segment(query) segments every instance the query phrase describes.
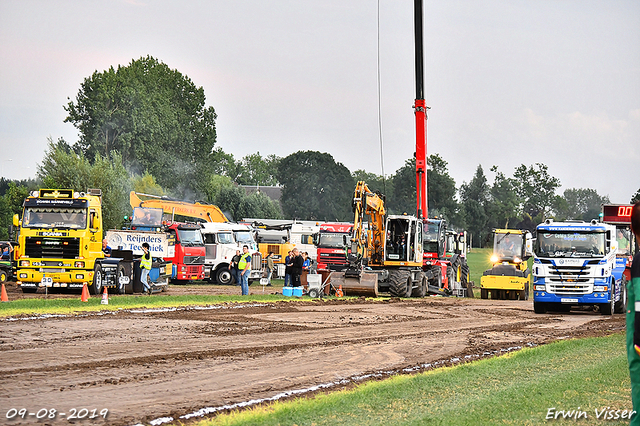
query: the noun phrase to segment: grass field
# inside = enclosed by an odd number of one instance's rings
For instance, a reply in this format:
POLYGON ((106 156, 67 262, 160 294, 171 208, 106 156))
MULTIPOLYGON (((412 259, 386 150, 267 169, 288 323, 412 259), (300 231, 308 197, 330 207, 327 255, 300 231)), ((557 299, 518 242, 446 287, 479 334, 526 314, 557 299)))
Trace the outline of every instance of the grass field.
POLYGON ((242 412, 225 415, 199 423, 198 426, 219 425, 494 425, 532 425, 550 422, 555 425, 574 424, 625 424, 603 419, 608 414, 623 416, 623 410, 631 410, 630 385, 623 334, 616 334, 608 337, 561 341, 543 346, 523 350, 503 356, 447 368, 443 368, 414 376, 399 376, 380 382, 371 382, 358 386, 353 390, 336 392, 312 398, 279 403, 242 412), (547 420, 548 416, 554 417, 558 412, 558 419, 547 420))
MULTIPOLYGON (((475 248, 467 253, 467 260, 470 271, 470 280, 474 282, 475 287, 480 287, 480 280, 484 271, 491 268, 490 257, 492 253, 492 248, 475 248)), ((478 293, 477 297, 479 297, 478 293)))

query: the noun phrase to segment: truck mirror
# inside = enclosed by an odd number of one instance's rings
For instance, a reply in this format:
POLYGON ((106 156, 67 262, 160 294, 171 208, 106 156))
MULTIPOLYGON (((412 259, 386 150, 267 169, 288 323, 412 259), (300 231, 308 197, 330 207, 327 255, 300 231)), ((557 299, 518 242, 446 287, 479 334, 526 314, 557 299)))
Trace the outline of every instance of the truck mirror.
POLYGON ((16 213, 13 217, 13 224, 15 227, 19 227, 20 225, 19 215, 17 214, 16 213))

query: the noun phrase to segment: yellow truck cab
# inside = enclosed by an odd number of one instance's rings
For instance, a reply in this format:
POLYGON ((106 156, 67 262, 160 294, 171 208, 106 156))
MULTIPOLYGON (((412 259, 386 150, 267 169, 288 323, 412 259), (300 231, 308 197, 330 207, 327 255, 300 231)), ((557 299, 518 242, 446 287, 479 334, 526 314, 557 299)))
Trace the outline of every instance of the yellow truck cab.
POLYGON ((24 200, 22 220, 14 215, 14 224, 18 229, 18 244, 14 254, 17 265, 16 277, 24 292, 36 292, 39 286, 59 288, 82 288, 84 284, 88 285, 91 291, 95 293, 94 274, 96 260, 104 258, 101 245, 103 232, 102 219, 101 194, 100 190, 92 190, 88 193, 78 192, 68 189, 42 189, 33 192, 24 200))

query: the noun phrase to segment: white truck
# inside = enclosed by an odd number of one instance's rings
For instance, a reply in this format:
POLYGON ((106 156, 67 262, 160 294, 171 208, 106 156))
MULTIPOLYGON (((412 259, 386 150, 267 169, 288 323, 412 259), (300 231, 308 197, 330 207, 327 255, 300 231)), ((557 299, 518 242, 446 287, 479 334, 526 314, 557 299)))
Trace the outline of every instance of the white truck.
POLYGON ((205 256, 205 277, 208 277, 210 282, 216 282, 224 285, 231 284, 235 281, 230 266, 231 261, 237 250, 241 252, 244 245, 247 245, 251 254, 251 271, 249 277, 249 284, 262 277, 262 255, 257 249, 257 245, 253 236, 253 231, 250 227, 246 225, 227 222, 224 223, 214 222, 201 223, 201 231, 205 244, 206 253, 205 256))
POLYGON ((537 226, 537 236, 534 247, 533 280, 534 313, 544 313, 548 310, 569 311, 572 306, 591 305, 598 306, 601 314, 624 313, 626 306, 626 280, 624 276, 624 266, 616 261, 617 248, 616 230, 613 225, 598 222, 594 220, 590 222, 574 221, 556 222, 549 219, 537 226))

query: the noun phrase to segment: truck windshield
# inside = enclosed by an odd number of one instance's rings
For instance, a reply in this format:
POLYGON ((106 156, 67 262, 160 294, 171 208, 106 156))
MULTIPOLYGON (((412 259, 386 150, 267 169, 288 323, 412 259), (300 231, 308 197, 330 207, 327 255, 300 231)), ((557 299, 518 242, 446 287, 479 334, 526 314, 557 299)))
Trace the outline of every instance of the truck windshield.
POLYGON ((424 242, 430 241, 435 242, 433 241, 438 242, 439 232, 439 223, 425 223, 424 226, 424 242))
POLYGON ((505 234, 495 233, 493 252, 500 258, 505 259, 513 258, 522 255, 522 234, 505 234))
POLYGON ((234 233, 236 241, 242 245, 247 245, 251 248, 254 242, 250 231, 234 231, 234 233))
POLYGON ((599 257, 605 254, 605 232, 575 232, 571 231, 557 232, 549 232, 539 231, 537 241, 536 239, 535 254, 539 257, 553 257, 557 258, 564 257, 599 257))
POLYGON ((58 208, 26 207, 23 216, 22 226, 28 228, 58 228, 85 229, 87 224, 87 213, 86 209, 58 208))
POLYGON ((344 243, 343 234, 335 234, 321 233, 319 237, 318 247, 337 248, 344 248, 344 243))
POLYGON ((180 243, 186 246, 204 245, 202 238, 201 232, 198 230, 180 230, 179 228, 178 233, 180 243))
POLYGON ((231 232, 227 232, 223 233, 218 233, 218 242, 221 244, 233 244, 235 243, 233 235, 231 232))

